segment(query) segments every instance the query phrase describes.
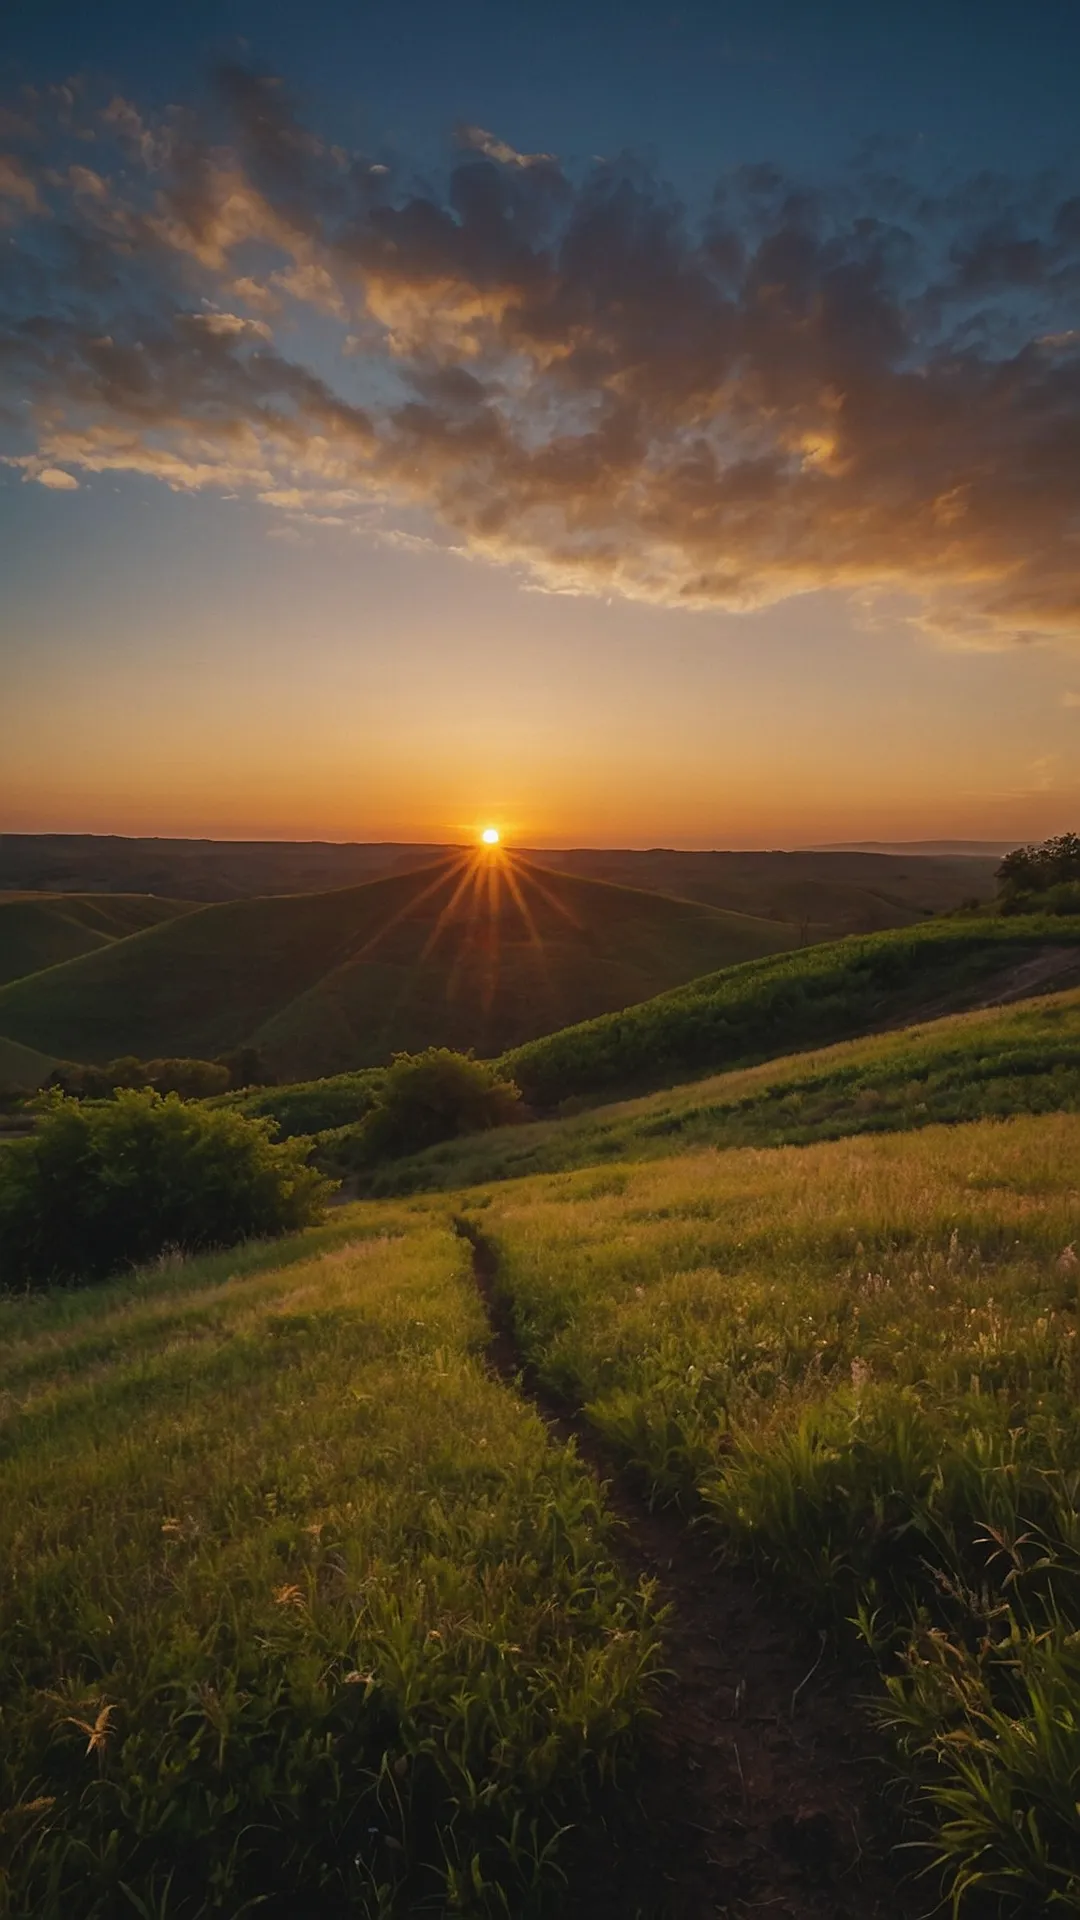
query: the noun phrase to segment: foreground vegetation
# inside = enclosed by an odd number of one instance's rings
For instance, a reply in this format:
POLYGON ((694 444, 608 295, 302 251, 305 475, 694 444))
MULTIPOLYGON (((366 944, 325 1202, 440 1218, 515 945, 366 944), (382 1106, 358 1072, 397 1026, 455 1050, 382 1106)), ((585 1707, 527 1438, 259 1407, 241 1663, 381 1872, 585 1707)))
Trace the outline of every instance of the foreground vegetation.
POLYGON ((476 1222, 498 1250, 502 1286, 523 1350, 549 1387, 576 1404, 655 1496, 703 1513, 728 1553, 747 1557, 837 1632, 854 1615, 878 1661, 901 1758, 934 1817, 934 1849, 956 1901, 972 1888, 994 1893, 1021 1912, 1080 1911, 1079 1727, 1080 1547, 1075 1510, 1080 1458, 1077 1336, 1080 1116, 1053 1115, 806 1148, 688 1155, 673 1161, 560 1175, 479 1195, 476 1222))
POLYGON ((481 1362, 486 1329, 461 1242, 436 1218, 381 1207, 285 1247, 162 1267, 106 1288, 0 1307, 0 1714, 0 1914, 46 1920, 206 1914, 531 1914, 558 1906, 560 1830, 586 1800, 602 1796, 630 1743, 658 1648, 646 1601, 613 1566, 595 1484, 481 1362))

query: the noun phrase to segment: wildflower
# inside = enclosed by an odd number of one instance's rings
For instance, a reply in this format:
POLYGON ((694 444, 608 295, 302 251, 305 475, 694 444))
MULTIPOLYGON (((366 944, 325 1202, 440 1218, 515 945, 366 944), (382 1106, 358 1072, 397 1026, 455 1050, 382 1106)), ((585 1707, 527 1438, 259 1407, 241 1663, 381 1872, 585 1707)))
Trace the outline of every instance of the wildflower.
POLYGON ((87 1754, 95 1752, 101 1754, 105 1751, 113 1717, 116 1710, 114 1706, 105 1703, 100 1709, 93 1723, 68 1715, 66 1722, 87 1735, 87 1754))
POLYGON ((278 1606, 300 1609, 305 1607, 305 1597, 301 1588, 293 1584, 285 1584, 273 1590, 273 1597, 278 1606))

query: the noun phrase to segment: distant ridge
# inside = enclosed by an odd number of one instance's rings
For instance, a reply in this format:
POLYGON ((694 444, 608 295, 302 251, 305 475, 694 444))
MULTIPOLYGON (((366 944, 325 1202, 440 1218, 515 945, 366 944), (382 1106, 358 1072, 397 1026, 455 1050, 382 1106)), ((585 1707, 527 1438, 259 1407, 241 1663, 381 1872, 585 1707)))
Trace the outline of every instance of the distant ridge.
POLYGON ((825 853, 874 853, 903 857, 999 858, 1022 842, 1016 838, 996 841, 948 839, 901 842, 870 841, 831 843, 798 849, 797 851, 825 853))

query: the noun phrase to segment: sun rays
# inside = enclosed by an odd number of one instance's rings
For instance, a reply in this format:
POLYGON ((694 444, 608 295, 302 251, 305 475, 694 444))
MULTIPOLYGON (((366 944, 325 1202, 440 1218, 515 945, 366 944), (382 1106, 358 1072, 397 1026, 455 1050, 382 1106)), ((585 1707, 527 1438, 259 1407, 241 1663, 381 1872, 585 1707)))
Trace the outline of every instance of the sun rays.
POLYGON ((537 922, 556 918, 576 926, 575 915, 538 877, 534 869, 502 845, 498 827, 483 828, 477 846, 449 857, 424 887, 374 934, 355 957, 377 963, 385 940, 403 921, 420 914, 435 916, 398 995, 399 1007, 412 994, 426 992, 434 971, 445 971, 441 993, 447 1003, 472 998, 484 1016, 490 1015, 498 996, 506 947, 526 947, 532 958, 532 990, 546 999, 553 989, 549 951, 551 937, 537 922))

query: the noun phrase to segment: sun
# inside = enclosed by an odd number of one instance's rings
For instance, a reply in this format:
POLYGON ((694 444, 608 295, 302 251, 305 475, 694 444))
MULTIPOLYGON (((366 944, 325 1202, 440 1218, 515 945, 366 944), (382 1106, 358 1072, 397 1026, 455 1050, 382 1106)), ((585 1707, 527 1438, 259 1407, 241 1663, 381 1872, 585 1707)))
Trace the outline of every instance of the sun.
POLYGON ((489 847, 494 847, 498 845, 500 841, 500 832, 496 827, 488 826, 482 832, 480 837, 483 844, 489 847))

